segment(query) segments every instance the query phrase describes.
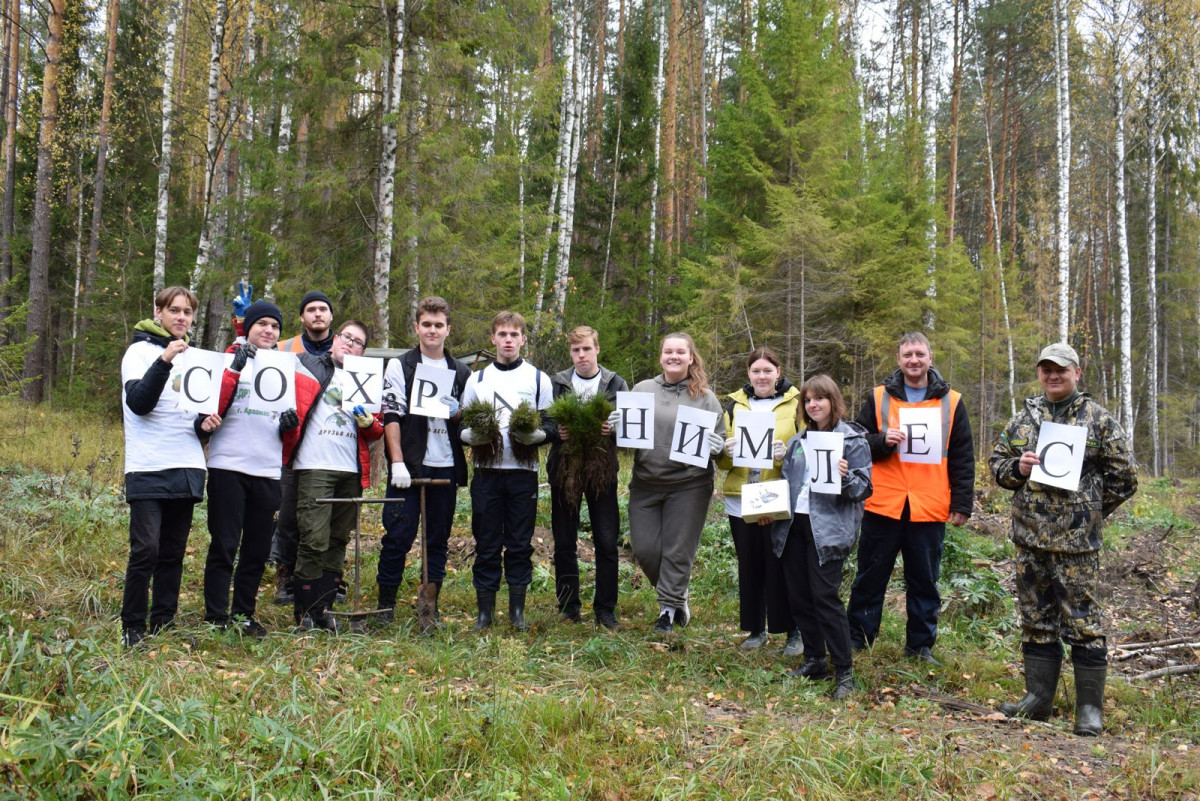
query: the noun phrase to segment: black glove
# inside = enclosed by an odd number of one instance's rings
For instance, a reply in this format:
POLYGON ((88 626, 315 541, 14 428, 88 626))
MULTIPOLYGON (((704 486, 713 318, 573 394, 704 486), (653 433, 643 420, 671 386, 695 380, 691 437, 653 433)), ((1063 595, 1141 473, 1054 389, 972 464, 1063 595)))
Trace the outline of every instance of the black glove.
POLYGON ((300 424, 300 420, 296 410, 292 407, 280 413, 279 424, 280 432, 288 432, 297 428, 300 424))
POLYGON ((240 373, 246 365, 248 360, 254 358, 258 348, 252 343, 246 342, 239 346, 235 352, 230 367, 233 372, 240 373))

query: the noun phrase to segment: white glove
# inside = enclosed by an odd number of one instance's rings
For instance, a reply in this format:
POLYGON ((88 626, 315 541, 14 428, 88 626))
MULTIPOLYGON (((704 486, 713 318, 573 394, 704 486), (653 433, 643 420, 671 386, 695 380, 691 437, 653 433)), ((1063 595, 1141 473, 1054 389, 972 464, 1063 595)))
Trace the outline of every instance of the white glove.
POLYGON ((511 435, 513 439, 522 444, 529 446, 538 445, 546 439, 546 432, 542 429, 538 428, 531 432, 513 432, 511 435))
POLYGON ((731 457, 733 456, 734 451, 736 444, 736 438, 729 438, 724 440, 723 449, 725 455, 731 457))
POLYGON ((483 438, 476 435, 472 429, 463 427, 460 431, 460 438, 463 443, 469 446, 475 446, 483 443, 483 438))
POLYGON ((390 482, 393 487, 400 489, 405 489, 410 487, 412 479, 410 474, 404 462, 393 462, 391 465, 391 475, 390 482))
POLYGON ((460 409, 460 402, 450 394, 448 393, 439 398, 439 401, 446 405, 449 411, 449 417, 453 418, 457 415, 460 409))
POLYGON ((786 453, 786 444, 781 440, 774 440, 773 445, 773 460, 778 462, 784 460, 786 453))
POLYGON ((710 453, 713 457, 719 454, 725 449, 725 440, 720 434, 713 432, 708 435, 708 443, 710 447, 710 453))
POLYGON ((621 414, 619 410, 613 410, 608 417, 606 421, 612 431, 616 431, 621 419, 621 414))

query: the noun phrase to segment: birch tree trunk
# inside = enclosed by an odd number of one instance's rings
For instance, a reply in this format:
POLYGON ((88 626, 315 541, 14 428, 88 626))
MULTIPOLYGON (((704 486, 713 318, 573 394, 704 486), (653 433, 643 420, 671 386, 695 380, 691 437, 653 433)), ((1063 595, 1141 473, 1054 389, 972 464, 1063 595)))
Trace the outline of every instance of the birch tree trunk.
POLYGON ((1157 294, 1157 227, 1158 105, 1155 65, 1152 54, 1146 66, 1148 107, 1147 112, 1147 184, 1146 188, 1147 220, 1147 303, 1148 322, 1147 387, 1147 405, 1152 451, 1152 471, 1155 476, 1161 475, 1163 464, 1159 428, 1159 310, 1157 294))
MULTIPOLYGON (((250 180, 250 171, 245 166, 245 156, 238 154, 238 201, 242 246, 242 280, 249 285, 250 279, 251 248, 250 233, 250 212, 253 190, 250 180)), ((256 0, 249 0, 246 21, 242 72, 246 75, 252 75, 256 57, 255 42, 256 14, 256 0)), ((240 135, 244 154, 248 155, 253 143, 256 114, 252 96, 248 90, 242 96, 243 105, 240 135)))
MULTIPOLYGON (((378 163, 379 185, 378 193, 380 208, 377 223, 373 278, 376 338, 380 347, 389 347, 390 337, 389 295, 394 219, 395 174, 397 141, 396 115, 399 107, 404 56, 403 43, 405 28, 405 0, 396 0, 395 13, 395 40, 392 46, 390 79, 386 82, 381 130, 381 150, 378 163)), ((384 22, 388 22, 386 12, 384 22)))
POLYGON ((1056 101, 1056 121, 1058 168, 1056 247, 1058 270, 1058 334, 1060 342, 1067 342, 1069 335, 1070 228, 1069 207, 1070 203, 1071 135, 1068 50, 1070 25, 1067 0, 1052 0, 1055 35, 1056 101))
POLYGON ((1118 291, 1120 308, 1119 325, 1120 359, 1120 421, 1131 441, 1133 437, 1131 316, 1131 287, 1129 253, 1126 218, 1126 192, 1124 172, 1126 164, 1125 141, 1125 80, 1118 48, 1114 47, 1115 117, 1114 154, 1115 170, 1114 183, 1115 189, 1116 241, 1118 252, 1118 291))
MULTIPOLYGON (((198 289, 211 260, 215 223, 213 188, 217 175, 220 147, 220 132, 219 103, 221 94, 220 61, 222 57, 228 9, 227 0, 216 0, 217 4, 212 26, 207 90, 206 162, 204 178, 202 225, 197 258, 190 283, 193 289, 198 289)), ((197 327, 202 336, 203 321, 199 321, 197 327)))
POLYGON ((7 310, 12 304, 9 286, 13 273, 13 259, 11 242, 15 227, 15 210, 16 136, 18 101, 18 73, 20 58, 20 0, 11 0, 9 34, 6 44, 8 64, 4 79, 8 88, 5 100, 5 136, 3 148, 4 170, 3 200, 0 204, 0 284, 4 286, 0 300, 0 319, 7 315, 7 310))
POLYGON ((26 381, 21 390, 22 399, 30 403, 43 400, 47 370, 49 322, 49 269, 51 238, 51 207, 53 185, 54 145, 58 108, 63 26, 66 0, 48 0, 48 28, 45 51, 40 128, 35 185, 35 195, 29 276, 29 305, 26 329, 26 340, 29 346, 24 363, 23 377, 26 381))
MULTIPOLYGON (((278 243, 282 234, 287 196, 284 189, 290 182, 278 178, 273 190, 275 207, 269 234, 266 274, 264 278, 263 298, 274 301, 274 291, 279 275, 279 250, 278 243)), ((286 88, 279 104, 279 129, 276 149, 277 175, 281 170, 285 175, 289 172, 283 169, 290 151, 292 134, 292 112, 286 88)), ((291 3, 285 0, 282 9, 276 8, 283 31, 283 36, 290 58, 296 48, 296 24, 291 3)), ((292 69, 290 63, 285 72, 285 83, 290 84, 292 77, 292 69)))
POLYGON ((676 209, 677 190, 676 181, 676 132, 677 102, 682 43, 680 34, 681 0, 667 0, 667 58, 665 84, 663 92, 660 117, 662 194, 662 235, 665 257, 669 258, 674 255, 677 236, 676 209))
MULTIPOLYGON (((566 77, 573 81, 574 111, 572 115, 570 136, 571 144, 567 168, 564 173, 565 180, 559 196, 563 199, 557 250, 557 266, 555 279, 554 318, 556 335, 561 334, 563 329, 567 289, 569 278, 577 173, 583 133, 582 126, 584 108, 583 95, 583 71, 580 60, 576 57, 574 74, 566 77)), ((572 2, 573 49, 577 54, 582 52, 582 14, 577 2, 572 2)))
POLYGON ((960 15, 960 0, 951 0, 953 7, 953 28, 951 90, 951 103, 949 129, 949 143, 947 189, 947 243, 952 245, 955 235, 956 205, 960 111, 962 88, 962 29, 960 15))
POLYGON ((923 57, 924 68, 921 73, 922 111, 925 123, 925 145, 923 179, 925 183, 929 212, 926 228, 926 244, 928 256, 927 273, 929 283, 925 292, 930 306, 926 310, 924 322, 927 329, 932 330, 936 328, 936 316, 934 308, 937 297, 937 221, 934 212, 937 205, 937 132, 936 123, 938 102, 937 95, 938 87, 932 83, 937 78, 931 64, 935 58, 936 44, 935 23, 933 11, 931 6, 924 16, 925 24, 922 30, 925 39, 923 57))
POLYGON ((166 11, 166 27, 162 46, 163 60, 162 114, 156 211, 154 273, 153 284, 155 292, 165 287, 165 271, 169 210, 169 192, 173 138, 175 61, 176 50, 175 42, 178 23, 176 3, 168 1, 166 11))
POLYGON ((667 15, 671 0, 662 0, 664 6, 659 21, 658 33, 659 41, 657 71, 655 81, 655 106, 659 111, 656 126, 654 145, 654 156, 651 168, 653 176, 650 195, 649 253, 651 266, 651 283, 653 283, 654 259, 657 237, 657 222, 659 198, 660 156, 662 148, 663 134, 664 71, 667 57, 667 15))

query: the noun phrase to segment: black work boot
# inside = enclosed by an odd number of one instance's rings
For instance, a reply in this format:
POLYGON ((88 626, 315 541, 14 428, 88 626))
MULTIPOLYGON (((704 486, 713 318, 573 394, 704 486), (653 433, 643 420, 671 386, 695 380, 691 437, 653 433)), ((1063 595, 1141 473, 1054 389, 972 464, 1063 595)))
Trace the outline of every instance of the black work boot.
POLYGON ((832 696, 834 700, 839 701, 843 700, 849 697, 854 690, 854 680, 852 667, 835 667, 835 686, 833 690, 832 696))
POLYGON ((568 622, 576 623, 581 622, 581 605, 579 591, 579 581, 578 576, 556 577, 556 596, 561 619, 568 622))
POLYGON ((526 595, 526 588, 509 586, 509 620, 511 625, 518 631, 528 631, 528 625, 524 616, 524 610, 526 595))
POLYGON ((315 627, 337 634, 338 624, 337 618, 329 613, 337 592, 338 581, 340 577, 337 573, 325 571, 319 580, 313 583, 313 601, 309 613, 315 627))
POLYGON ((293 607, 294 623, 299 631, 313 628, 311 612, 316 596, 316 590, 320 580, 307 580, 296 577, 293 583, 293 607))
POLYGON ((384 624, 389 624, 393 622, 398 587, 395 585, 390 585, 378 584, 378 604, 377 608, 381 610, 376 616, 376 620, 384 624))
POLYGON ((276 593, 274 598, 274 602, 281 605, 285 605, 294 603, 294 595, 293 582, 294 576, 292 567, 282 563, 277 565, 276 570, 276 593))
POLYGON ((484 631, 492 626, 495 612, 495 602, 496 592, 489 590, 476 589, 478 613, 477 618, 474 628, 475 631, 484 631))
POLYGON ((829 672, 828 664, 825 655, 818 657, 807 657, 804 663, 798 668, 788 671, 788 675, 799 678, 806 678, 816 680, 822 680, 828 678, 829 672))
POLYGON ((1076 703, 1074 733, 1079 736, 1097 736, 1103 731, 1103 703, 1107 666, 1091 667, 1074 664, 1076 703))
POLYGON ((1048 720, 1053 710, 1053 702, 1061 669, 1061 658, 1053 659, 1026 653, 1024 660, 1024 667, 1026 690, 1025 696, 1016 702, 1007 702, 1000 705, 999 711, 1009 717, 1022 717, 1040 721, 1048 720))

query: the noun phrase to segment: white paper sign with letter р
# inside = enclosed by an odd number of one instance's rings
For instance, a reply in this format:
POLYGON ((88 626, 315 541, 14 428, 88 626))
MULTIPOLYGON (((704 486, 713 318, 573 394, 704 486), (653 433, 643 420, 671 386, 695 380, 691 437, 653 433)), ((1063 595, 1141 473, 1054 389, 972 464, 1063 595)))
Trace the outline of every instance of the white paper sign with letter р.
POLYGON ((343 365, 342 398, 341 407, 343 411, 351 412, 355 406, 362 405, 368 413, 382 412, 384 358, 345 355, 343 365))
POLYGON ((1086 449, 1087 427, 1068 425, 1044 421, 1039 428, 1037 451, 1040 463, 1032 467, 1029 480, 1074 492, 1078 489, 1086 449))
POLYGON ((409 388, 408 413, 423 416, 445 419, 449 418, 449 407, 439 400, 442 396, 451 395, 456 374, 454 370, 422 363, 418 363, 414 372, 413 386, 409 388))
POLYGON ((941 463, 943 449, 941 407, 902 407, 899 411, 899 428, 905 433, 905 439, 898 447, 901 462, 933 464, 941 463))
POLYGON ((652 449, 654 445, 654 397, 653 393, 621 391, 617 392, 616 408, 620 416, 616 430, 616 443, 618 447, 640 449, 652 449))
POLYGON ((735 440, 732 462, 735 467, 759 468, 766 469, 773 467, 773 442, 777 416, 771 411, 737 410, 734 416, 734 431, 732 436, 735 440))
POLYGON ((242 371, 242 378, 249 381, 250 389, 247 405, 249 409, 271 412, 279 412, 295 408, 295 377, 296 357, 294 353, 263 349, 257 351, 255 356, 242 371))
POLYGON ((670 446, 669 456, 670 460, 698 467, 707 467, 711 457, 711 449, 708 437, 715 429, 718 413, 683 405, 677 407, 676 418, 670 446))
POLYGON ((200 414, 215 414, 218 410, 221 384, 226 362, 226 354, 189 347, 175 358, 175 362, 178 366, 171 378, 172 383, 179 381, 177 389, 179 396, 178 405, 180 410, 200 414))
POLYGON ((787 519, 791 516, 789 508, 790 501, 789 486, 787 480, 775 480, 765 482, 743 485, 741 491, 743 520, 750 523, 756 523, 759 518, 767 517, 773 520, 787 519))
POLYGON ((841 489, 841 476, 838 466, 839 461, 843 458, 844 448, 844 434, 835 432, 809 431, 805 434, 804 447, 808 475, 810 476, 810 492, 840 495, 841 489))

